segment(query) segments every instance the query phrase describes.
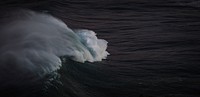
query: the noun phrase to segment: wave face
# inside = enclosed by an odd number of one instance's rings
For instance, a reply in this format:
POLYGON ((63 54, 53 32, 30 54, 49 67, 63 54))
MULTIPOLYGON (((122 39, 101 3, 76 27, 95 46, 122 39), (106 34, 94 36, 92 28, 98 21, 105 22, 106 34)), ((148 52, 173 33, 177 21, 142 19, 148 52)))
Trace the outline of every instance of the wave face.
POLYGON ((106 50, 107 46, 107 41, 102 39, 98 39, 93 31, 87 30, 73 30, 68 27, 65 23, 58 19, 50 15, 42 13, 38 13, 28 10, 19 10, 11 13, 7 13, 2 21, 0 32, 0 65, 0 86, 2 87, 10 85, 18 85, 31 83, 43 77, 48 74, 57 70, 61 67, 61 61, 60 57, 65 56, 65 58, 69 58, 75 61, 81 62, 90 61, 88 62, 100 61, 105 58, 109 54, 106 50))

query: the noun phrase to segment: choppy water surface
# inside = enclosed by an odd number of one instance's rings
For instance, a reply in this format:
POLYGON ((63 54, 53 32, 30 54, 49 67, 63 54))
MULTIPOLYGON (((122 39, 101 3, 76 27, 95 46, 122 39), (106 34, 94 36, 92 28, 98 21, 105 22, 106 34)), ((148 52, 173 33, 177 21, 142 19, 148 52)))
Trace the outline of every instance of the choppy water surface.
MULTIPOLYGON (((200 48, 200 2, 197 0, 121 0, 87 0, 83 1, 79 0, 62 0, 36 1, 31 2, 13 1, 4 1, 1 8, 16 7, 28 8, 34 10, 50 14, 64 21, 70 28, 76 29, 90 29, 96 32, 98 37, 108 41, 108 51, 110 54, 105 61, 90 63, 91 62, 81 63, 66 59, 62 59, 62 68, 50 75, 50 79, 42 84, 39 88, 34 86, 28 87, 30 90, 21 89, 20 95, 17 94, 14 96, 25 97, 35 96, 40 97, 137 97, 141 96, 170 97, 199 97, 200 95, 200 48)), ((11 89, 7 89, 2 89, 3 91, 11 89)), ((16 88, 11 90, 16 91, 16 88)))

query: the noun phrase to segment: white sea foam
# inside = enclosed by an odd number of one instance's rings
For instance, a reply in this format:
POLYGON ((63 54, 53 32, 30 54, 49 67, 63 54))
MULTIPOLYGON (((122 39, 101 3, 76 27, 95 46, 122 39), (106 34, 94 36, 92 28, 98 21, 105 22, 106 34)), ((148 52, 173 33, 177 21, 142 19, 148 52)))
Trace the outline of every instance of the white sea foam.
POLYGON ((58 19, 50 15, 47 15, 43 13, 38 13, 26 10, 21 10, 23 11, 18 11, 16 15, 12 14, 8 17, 11 18, 3 21, 7 21, 0 25, 4 25, 0 29, 0 82, 2 82, 9 79, 10 80, 23 79, 22 76, 30 75, 24 79, 35 78, 32 76, 43 76, 47 73, 54 71, 60 68, 61 64, 61 61, 59 57, 63 56, 67 56, 73 60, 80 62, 84 62, 87 61, 91 62, 100 61, 105 58, 109 54, 106 50, 107 46, 107 41, 102 39, 98 39, 93 31, 89 30, 73 30, 67 27, 65 23, 58 19), (11 70, 12 67, 12 72, 11 70))
POLYGON ((106 51, 107 47, 107 43, 108 43, 107 41, 102 39, 98 39, 96 36, 96 33, 90 30, 86 30, 85 29, 81 30, 77 30, 75 31, 80 38, 81 38, 81 42, 87 47, 87 51, 88 49, 91 55, 88 56, 90 57, 86 57, 87 59, 85 60, 92 62, 97 61, 101 61, 102 59, 106 59, 107 55, 108 55, 110 54, 106 51))

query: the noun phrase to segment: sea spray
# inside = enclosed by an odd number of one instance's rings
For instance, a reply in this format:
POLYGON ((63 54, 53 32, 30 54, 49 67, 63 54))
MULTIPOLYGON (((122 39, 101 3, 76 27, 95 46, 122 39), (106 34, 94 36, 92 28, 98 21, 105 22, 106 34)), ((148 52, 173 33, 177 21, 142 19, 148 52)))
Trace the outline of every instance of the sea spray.
POLYGON ((90 30, 82 29, 83 30, 79 29, 81 30, 75 30, 76 34, 80 37, 82 44, 87 47, 87 51, 88 49, 89 51, 92 56, 93 57, 88 57, 88 59, 86 61, 92 62, 97 61, 101 61, 102 59, 106 59, 107 55, 108 55, 110 54, 106 51, 107 47, 107 44, 108 42, 102 39, 98 39, 96 36, 96 33, 94 31, 90 30))
POLYGON ((39 13, 28 10, 19 10, 14 12, 5 14, 5 17, 1 18, 0 37, 0 86, 23 84, 29 83, 37 80, 48 74, 57 70, 61 67, 61 61, 59 57, 66 56, 66 58, 70 58, 75 61, 82 62, 88 61, 91 62, 100 61, 105 58, 109 54, 106 50, 107 46, 107 41, 102 39, 98 39, 93 31, 89 30, 73 30, 68 27, 65 23, 58 19, 52 16, 43 13, 39 13))

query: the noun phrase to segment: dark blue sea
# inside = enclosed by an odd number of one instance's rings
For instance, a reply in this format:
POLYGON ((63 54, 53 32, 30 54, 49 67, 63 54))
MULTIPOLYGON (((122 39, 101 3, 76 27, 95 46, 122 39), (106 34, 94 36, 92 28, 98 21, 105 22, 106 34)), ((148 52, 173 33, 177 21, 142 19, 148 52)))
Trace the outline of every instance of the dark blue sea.
MULTIPOLYGON (((0 93, 1 97, 200 97, 200 0, 28 0, 6 0, 0 2, 0 26, 4 25, 9 20, 5 20, 6 15, 3 15, 6 13, 16 9, 25 9, 47 14, 51 15, 63 21, 70 29, 89 29, 97 33, 97 37, 101 39, 105 39, 108 43, 107 51, 111 54, 106 57, 108 58, 95 62, 91 62, 87 61, 83 63, 72 60, 69 58, 60 57, 62 62, 59 69, 55 70, 50 70, 50 72, 44 74, 37 82, 26 81, 33 78, 31 75, 29 78, 29 72, 21 74, 21 68, 14 72, 19 65, 12 65, 16 62, 20 63, 17 58, 3 57, 4 51, 0 48, 0 63, 1 67, 0 76, 1 76, 0 93), (12 66, 3 66, 4 60, 11 61, 12 66), (20 77, 15 76, 21 75, 27 78, 20 77), (11 82, 7 84, 3 84, 9 81, 11 82), (10 77, 13 73, 14 78, 10 77)), ((9 40, 4 41, 4 36, 0 36, 0 46, 9 40)), ((12 50, 15 49, 22 49, 13 47, 12 50)), ((46 62, 51 60, 45 58, 46 62)), ((36 69, 32 72, 38 72, 36 69)), ((27 27, 25 23, 23 27, 27 27)), ((8 40, 15 38, 14 36, 8 40)), ((39 62, 35 58, 35 62, 39 62)), ((11 44, 15 44, 13 41, 11 44)))

